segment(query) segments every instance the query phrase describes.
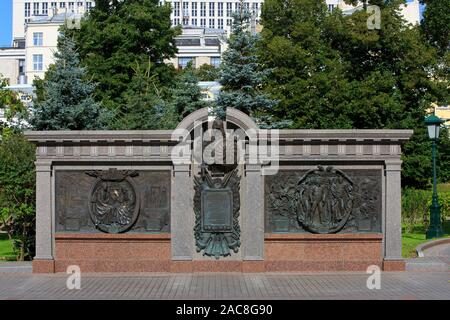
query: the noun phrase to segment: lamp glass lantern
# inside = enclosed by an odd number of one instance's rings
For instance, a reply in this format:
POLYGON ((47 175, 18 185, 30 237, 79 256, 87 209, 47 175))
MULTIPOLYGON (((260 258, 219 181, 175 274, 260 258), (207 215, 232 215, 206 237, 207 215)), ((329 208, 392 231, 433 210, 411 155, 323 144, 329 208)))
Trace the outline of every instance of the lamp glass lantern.
POLYGON ((439 137, 440 127, 443 122, 440 118, 433 114, 425 118, 425 123, 428 129, 428 135, 431 140, 435 140, 439 139, 439 137))

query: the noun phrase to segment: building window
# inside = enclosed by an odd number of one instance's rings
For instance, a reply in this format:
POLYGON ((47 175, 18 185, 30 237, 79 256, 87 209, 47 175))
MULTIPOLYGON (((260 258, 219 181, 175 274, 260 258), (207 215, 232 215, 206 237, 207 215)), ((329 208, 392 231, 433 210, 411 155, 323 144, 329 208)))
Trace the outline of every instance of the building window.
POLYGON ((232 24, 232 19, 227 19, 227 26, 231 26, 232 24))
POLYGON ((209 15, 210 17, 214 17, 215 15, 215 3, 211 2, 209 4, 209 15))
POLYGON ((224 28, 223 23, 223 19, 218 19, 218 27, 219 29, 223 29, 224 28))
POLYGON ((19 61, 19 74, 21 75, 25 73, 25 60, 21 59, 19 61))
POLYGON ((60 2, 59 5, 60 8, 65 8, 66 6, 65 2, 60 2))
POLYGON ((252 9, 253 13, 255 13, 257 16, 259 13, 259 3, 253 3, 252 5, 252 9))
POLYGON ((223 16, 223 4, 224 3, 220 2, 218 4, 218 16, 221 17, 223 16))
POLYGON ((200 26, 204 28, 206 27, 206 19, 202 18, 201 20, 200 18, 200 26))
POLYGON ((334 8, 334 4, 329 4, 328 7, 328 11, 332 12, 334 8))
POLYGON ((33 3, 33 15, 39 15, 39 11, 40 3, 33 3))
POLYGON ((176 26, 180 25, 180 19, 179 18, 175 18, 174 21, 173 25, 176 26))
POLYGON ((87 2, 86 5, 86 9, 89 10, 91 9, 93 5, 92 6, 92 2, 87 2))
POLYGON ((55 2, 51 2, 51 9, 56 9, 57 7, 57 3, 55 2))
POLYGON ((183 17, 183 25, 186 26, 189 24, 189 18, 187 17, 183 17))
POLYGON ((43 55, 41 54, 35 54, 37 55, 33 55, 33 70, 36 71, 42 71, 43 69, 43 55))
POLYGON ((195 16, 193 17, 197 16, 197 2, 192 2, 192 8, 191 6, 192 16, 195 16))
POLYGON ((30 17, 31 13, 31 4, 29 3, 25 3, 25 17, 30 17))
POLYGON ((215 28, 215 19, 209 19, 209 28, 215 28))
POLYGON ((221 58, 219 57, 211 57, 210 61, 211 61, 210 65, 216 68, 219 68, 221 63, 221 58))
POLYGON ((194 58, 192 57, 179 57, 178 60, 178 67, 179 69, 183 69, 186 68, 189 63, 195 64, 194 63, 194 58))
POLYGON ((197 26, 197 18, 193 18, 192 20, 192 24, 193 26, 197 26))
POLYGON ((205 2, 201 2, 200 5, 200 16, 205 17, 206 15, 206 4, 205 2))
POLYGON ((235 4, 235 11, 240 11, 240 4, 241 3, 237 2, 235 4))
POLYGON ((189 3, 187 2, 183 2, 183 15, 184 17, 188 17, 189 15, 189 3))
POLYGON ((244 2, 244 7, 246 11, 249 11, 249 7, 250 9, 249 4, 247 1, 245 4, 244 2))
POLYGON ((48 15, 48 4, 49 3, 45 2, 43 3, 42 4, 42 14, 44 15, 48 15))
POLYGON ((227 2, 226 7, 227 7, 226 11, 227 9, 227 17, 231 17, 232 15, 232 4, 231 2, 227 2))
POLYGON ((42 46, 43 44, 43 33, 41 32, 34 32, 33 35, 33 45, 36 46, 42 46))
POLYGON ((74 2, 69 2, 68 6, 69 4, 69 9, 71 12, 75 12, 75 7, 74 2))
POLYGON ((179 2, 175 2, 174 5, 173 15, 176 16, 180 16, 180 4, 179 2))

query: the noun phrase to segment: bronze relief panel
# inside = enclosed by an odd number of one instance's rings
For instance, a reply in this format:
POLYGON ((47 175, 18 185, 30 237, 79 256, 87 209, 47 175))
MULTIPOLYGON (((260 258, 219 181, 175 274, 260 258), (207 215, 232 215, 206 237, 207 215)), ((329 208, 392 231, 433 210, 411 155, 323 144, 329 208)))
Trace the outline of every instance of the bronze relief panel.
POLYGON ((381 232, 382 193, 381 182, 381 170, 371 169, 360 170, 356 169, 336 169, 330 166, 326 167, 320 166, 311 170, 282 170, 273 176, 267 176, 265 180, 265 226, 266 232, 346 233, 359 232, 381 232))
POLYGON ((55 186, 56 232, 103 232, 110 233, 133 232, 170 232, 170 171, 137 171, 109 169, 105 170, 86 171, 82 170, 73 171, 65 170, 55 171, 55 186))

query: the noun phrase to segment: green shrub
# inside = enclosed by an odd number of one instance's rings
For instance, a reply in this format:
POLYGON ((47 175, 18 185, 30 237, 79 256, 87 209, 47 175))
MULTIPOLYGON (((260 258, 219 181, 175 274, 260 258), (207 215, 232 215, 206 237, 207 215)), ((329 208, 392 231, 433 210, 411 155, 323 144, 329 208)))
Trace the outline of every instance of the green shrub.
POLYGON ((34 256, 35 244, 35 170, 34 162, 35 160, 35 147, 26 140, 21 134, 3 130, 0 146, 0 224, 3 229, 7 231, 9 236, 12 241, 18 260, 30 260, 34 256))
MULTIPOLYGON (((402 196, 402 223, 405 227, 407 233, 412 232, 415 225, 421 225, 426 228, 429 221, 429 210, 432 200, 432 190, 422 190, 410 188, 404 188, 402 196)), ((450 191, 439 191, 438 195, 441 208, 441 217, 443 221, 450 219, 450 191)))
POLYGON ((428 211, 428 200, 430 196, 429 192, 425 190, 421 190, 410 188, 404 188, 402 196, 402 223, 405 227, 407 232, 412 232, 415 225, 420 224, 426 224, 428 211))

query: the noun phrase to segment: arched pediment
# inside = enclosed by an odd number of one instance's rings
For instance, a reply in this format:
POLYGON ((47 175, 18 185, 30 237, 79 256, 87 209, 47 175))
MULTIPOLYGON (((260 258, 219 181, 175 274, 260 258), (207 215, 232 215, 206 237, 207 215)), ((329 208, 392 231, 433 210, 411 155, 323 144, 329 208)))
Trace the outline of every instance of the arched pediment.
MULTIPOLYGON (((234 124, 242 129, 246 132, 250 130, 257 131, 258 127, 256 123, 247 115, 241 111, 234 108, 227 108, 226 120, 234 124)), ((193 130, 195 125, 198 124, 203 123, 208 121, 210 116, 209 109, 205 107, 194 112, 190 114, 181 121, 177 126, 176 130, 186 130, 189 132, 193 130)))

